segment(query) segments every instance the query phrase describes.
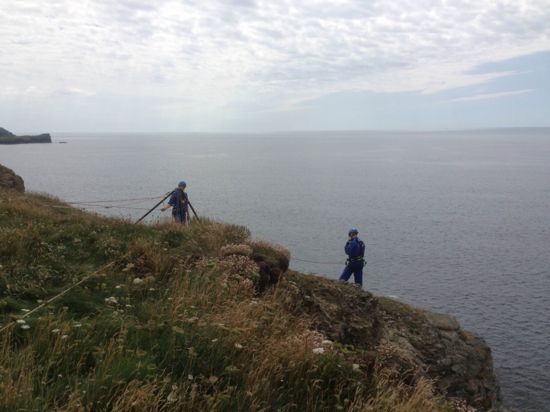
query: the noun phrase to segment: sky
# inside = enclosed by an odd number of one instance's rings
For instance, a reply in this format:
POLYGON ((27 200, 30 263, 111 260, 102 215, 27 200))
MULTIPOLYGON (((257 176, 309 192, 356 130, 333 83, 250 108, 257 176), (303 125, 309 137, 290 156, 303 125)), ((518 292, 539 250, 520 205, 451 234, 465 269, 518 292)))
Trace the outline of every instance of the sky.
POLYGON ((169 0, 0 0, 0 51, 0 126, 18 133, 34 132, 165 131, 263 132, 305 130, 423 130, 550 126, 550 0, 373 0, 301 1, 211 0, 191 1, 169 0))

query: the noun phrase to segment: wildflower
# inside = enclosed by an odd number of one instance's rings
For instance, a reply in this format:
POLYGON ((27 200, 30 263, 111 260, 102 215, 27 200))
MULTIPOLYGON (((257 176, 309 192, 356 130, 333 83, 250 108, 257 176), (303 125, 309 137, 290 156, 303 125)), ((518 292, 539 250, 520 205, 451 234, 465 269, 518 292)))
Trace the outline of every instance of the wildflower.
POLYGON ((136 285, 142 284, 144 282, 143 279, 139 278, 134 278, 133 280, 133 284, 136 285))
POLYGON ((322 341, 322 344, 325 345, 331 345, 334 343, 331 341, 326 339, 322 341))
POLYGON ((27 330, 30 329, 30 326, 26 324, 22 324, 24 325, 21 325, 21 329, 27 330))
POLYGON ((28 309, 21 309, 22 312, 25 312, 26 313, 31 311, 28 309))
POLYGON ((237 349, 243 349, 243 345, 242 345, 239 343, 235 343, 234 347, 237 349))
POLYGON ((115 289, 119 289, 123 286, 121 285, 117 285, 116 284, 115 289))
POLYGON ((193 380, 194 378, 194 377, 192 374, 188 374, 187 378, 189 379, 187 380, 193 380))
POLYGON ((66 340, 64 339, 68 339, 69 336, 66 334, 65 334, 61 336, 61 339, 66 340))
POLYGON ((169 403, 173 403, 177 401, 178 399, 177 393, 178 387, 176 384, 172 385, 172 390, 168 396, 167 395, 167 400, 169 403))
POLYGON ((82 327, 82 324, 80 323, 76 323, 72 326, 75 328, 79 328, 82 327))
POLYGON ((322 347, 319 347, 315 348, 311 351, 315 354, 323 354, 325 351, 326 350, 322 347))
POLYGON ((218 340, 218 338, 215 338, 211 340, 212 343, 216 343, 218 340))
POLYGON ((118 304, 118 301, 116 297, 110 296, 112 297, 106 298, 105 297, 105 302, 108 304, 118 304))
POLYGON ((357 371, 360 369, 360 365, 358 364, 354 364, 356 363, 352 364, 352 370, 357 371))
POLYGON ((18 324, 24 324, 27 322, 23 319, 19 319, 15 322, 18 324))
POLYGON ((56 334, 60 332, 60 329, 56 328, 57 329, 54 329, 50 332, 56 334))

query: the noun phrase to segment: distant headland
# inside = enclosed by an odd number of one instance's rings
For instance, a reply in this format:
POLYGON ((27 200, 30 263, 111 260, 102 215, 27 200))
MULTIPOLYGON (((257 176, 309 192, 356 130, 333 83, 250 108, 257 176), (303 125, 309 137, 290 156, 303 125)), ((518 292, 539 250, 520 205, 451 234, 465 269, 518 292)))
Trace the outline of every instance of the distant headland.
POLYGON ((52 141, 50 134, 46 133, 38 135, 30 136, 27 135, 23 136, 18 136, 1 127, 0 128, 0 144, 12 144, 35 143, 51 143, 52 141))

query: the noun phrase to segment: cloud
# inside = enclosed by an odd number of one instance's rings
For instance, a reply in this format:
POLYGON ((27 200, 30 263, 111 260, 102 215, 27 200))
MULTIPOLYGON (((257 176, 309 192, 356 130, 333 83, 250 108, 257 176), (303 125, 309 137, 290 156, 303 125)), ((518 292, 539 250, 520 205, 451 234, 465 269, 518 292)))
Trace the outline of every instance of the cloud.
MULTIPOLYGON (((194 111, 207 117, 241 106, 258 106, 258 110, 291 110, 307 101, 335 93, 365 91, 380 93, 415 92, 426 94, 483 83, 515 73, 511 72, 476 73, 472 70, 475 66, 550 49, 550 0, 507 0, 483 1, 465 0, 371 1, 349 0, 289 2, 274 2, 265 0, 197 1, 160 0, 153 2, 142 0, 51 0, 27 0, 23 2, 4 1, 0 5, 0 46, 4 56, 0 71, 0 97, 22 98, 54 96, 60 90, 73 90, 72 98, 108 95, 126 96, 130 99, 148 99, 152 101, 172 97, 184 98, 194 111)), ((170 114, 179 112, 170 105, 170 114)))
POLYGON ((483 94, 479 94, 470 96, 466 96, 453 99, 446 101, 449 102, 462 102, 469 101, 488 100, 521 95, 532 93, 535 89, 522 89, 524 90, 519 90, 504 92, 483 94))

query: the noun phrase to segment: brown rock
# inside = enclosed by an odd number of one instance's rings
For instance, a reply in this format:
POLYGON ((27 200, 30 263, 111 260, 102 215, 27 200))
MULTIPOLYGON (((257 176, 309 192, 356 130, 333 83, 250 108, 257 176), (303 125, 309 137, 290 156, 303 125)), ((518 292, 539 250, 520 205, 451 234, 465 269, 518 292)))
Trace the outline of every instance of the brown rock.
POLYGON ((25 191, 24 180, 19 176, 12 170, 0 164, 0 189, 9 189, 17 191, 21 193, 25 191))
MULTIPOLYGON (((335 342, 352 345, 369 353, 377 353, 371 357, 404 371, 412 371, 434 381, 436 391, 449 398, 458 398, 479 411, 502 410, 499 384, 494 372, 490 349, 482 339, 461 329, 455 318, 418 309, 389 298, 377 297, 350 284, 289 272, 283 278, 278 287, 282 288, 290 310, 301 316, 308 316, 317 330, 335 342)), ((363 359, 356 362, 362 364, 369 364, 363 359)))

